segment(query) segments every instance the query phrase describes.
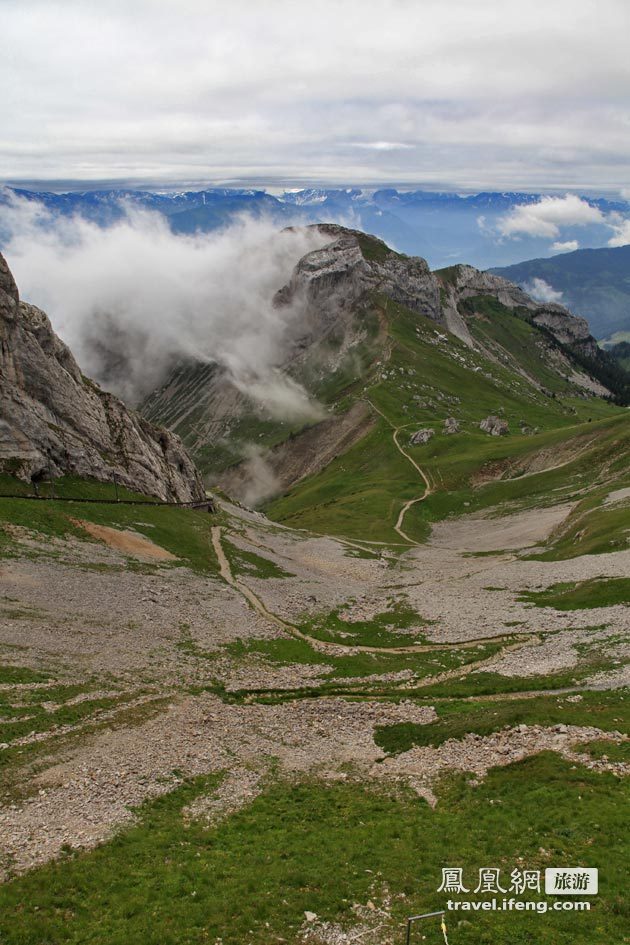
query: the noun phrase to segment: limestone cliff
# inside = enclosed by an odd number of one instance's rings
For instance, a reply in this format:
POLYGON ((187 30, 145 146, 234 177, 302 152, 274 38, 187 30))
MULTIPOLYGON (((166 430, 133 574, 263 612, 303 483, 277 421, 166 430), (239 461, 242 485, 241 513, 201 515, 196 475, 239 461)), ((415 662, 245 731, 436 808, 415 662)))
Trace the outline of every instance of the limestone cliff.
POLYGON ((442 283, 445 296, 445 307, 457 307, 460 302, 468 298, 479 296, 492 296, 508 309, 526 311, 534 324, 547 330, 563 345, 575 346, 585 354, 594 355, 597 349, 597 343, 590 333, 588 322, 584 318, 576 316, 563 306, 555 303, 542 303, 535 300, 516 285, 489 272, 484 272, 467 265, 460 265, 436 272, 442 283))
POLYGON ((66 474, 109 481, 115 476, 118 482, 130 489, 171 501, 201 500, 205 494, 199 474, 176 435, 149 422, 83 376, 71 352, 54 332, 46 315, 34 306, 20 301, 17 287, 4 258, 0 254, 0 471, 12 473, 26 480, 66 474))

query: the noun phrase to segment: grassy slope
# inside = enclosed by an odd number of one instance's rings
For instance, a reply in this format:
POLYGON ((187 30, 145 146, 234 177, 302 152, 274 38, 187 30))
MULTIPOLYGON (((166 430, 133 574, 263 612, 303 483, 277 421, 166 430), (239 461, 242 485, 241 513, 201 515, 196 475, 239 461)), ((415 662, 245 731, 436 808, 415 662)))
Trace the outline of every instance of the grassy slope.
POLYGON ((438 719, 427 725, 403 723, 379 727, 374 739, 387 753, 396 754, 410 750, 414 746, 438 746, 450 739, 461 739, 472 732, 485 736, 504 728, 521 724, 550 726, 559 723, 583 726, 595 726, 606 731, 619 731, 630 735, 630 693, 616 692, 584 692, 579 702, 568 702, 566 697, 542 696, 531 699, 513 699, 494 703, 457 700, 436 704, 438 719))
MULTIPOLYGON (((206 510, 192 510, 151 504, 121 505, 112 504, 115 494, 113 486, 93 481, 84 481, 68 478, 55 481, 56 495, 108 500, 102 504, 52 500, 40 502, 26 499, 2 497, 11 491, 27 491, 25 485, 8 477, 0 479, 0 555, 14 554, 18 547, 3 523, 10 523, 44 536, 61 537, 71 536, 81 540, 89 537, 74 521, 84 520, 121 529, 130 529, 140 533, 156 544, 176 555, 179 560, 170 566, 186 565, 200 572, 216 572, 218 567, 210 542, 210 526, 217 523, 217 515, 209 516, 206 510)), ((121 491, 120 498, 134 498, 143 503, 148 497, 121 491)), ((161 562, 162 567, 169 565, 161 562)))
MULTIPOLYGON (((444 866, 462 866, 468 887, 474 889, 481 866, 500 867, 505 882, 514 867, 543 870, 548 865, 581 865, 600 868, 600 890, 591 912, 580 914, 553 912, 543 917, 519 912, 466 914, 464 923, 456 913, 447 917, 451 939, 459 945, 490 945, 502 940, 521 945, 535 941, 541 945, 586 945, 595 942, 622 942, 628 919, 624 846, 626 786, 611 775, 590 772, 548 753, 490 773, 484 784, 472 788, 462 775, 444 780, 436 810, 406 791, 395 797, 353 783, 325 785, 317 782, 278 783, 222 824, 210 828, 182 817, 182 808, 202 792, 212 791, 217 778, 199 779, 144 807, 139 824, 100 848, 36 870, 0 888, 0 936, 7 945, 103 943, 110 945, 189 945, 220 940, 228 945, 294 941, 306 910, 350 928, 356 920, 351 904, 378 900, 387 889, 392 895, 392 934, 401 941, 406 915, 443 908, 446 896, 437 892, 444 866)), ((436 924, 422 931, 439 939, 436 924)), ((522 898, 554 900, 531 892, 522 898)))
MULTIPOLYGON (((588 483, 583 477, 610 460, 611 447, 623 458, 630 454, 630 431, 626 412, 598 399, 576 398, 566 381, 550 370, 535 343, 539 335, 531 326, 505 310, 494 312, 491 321, 479 321, 486 345, 495 340, 508 351, 508 366, 491 363, 449 335, 448 343, 438 343, 435 324, 388 300, 378 300, 388 321, 392 347, 390 360, 382 366, 373 365, 360 390, 356 384, 349 396, 369 398, 395 427, 402 427, 399 440, 437 485, 433 496, 411 508, 405 520, 405 531, 417 540, 427 536, 429 523, 455 512, 484 508, 507 502, 548 502, 571 496, 588 483), (470 479, 484 466, 522 461, 542 450, 563 449, 586 450, 574 463, 557 470, 512 482, 502 480, 474 490, 470 479), (478 430, 479 421, 492 412, 507 419, 512 433, 507 437, 490 437, 478 430), (426 446, 408 447, 408 434, 424 425, 432 427, 437 434, 426 446), (553 399, 539 392, 512 370, 515 361, 557 395, 553 399), (441 435, 442 421, 450 415, 459 418, 463 432, 452 436, 441 435), (520 434, 521 423, 539 432, 520 434)), ((288 525, 359 538, 395 543, 402 541, 393 528, 402 503, 422 493, 422 483, 412 466, 394 449, 391 426, 380 417, 377 424, 359 443, 333 461, 324 471, 297 484, 288 494, 270 503, 266 510, 270 516, 288 525)))

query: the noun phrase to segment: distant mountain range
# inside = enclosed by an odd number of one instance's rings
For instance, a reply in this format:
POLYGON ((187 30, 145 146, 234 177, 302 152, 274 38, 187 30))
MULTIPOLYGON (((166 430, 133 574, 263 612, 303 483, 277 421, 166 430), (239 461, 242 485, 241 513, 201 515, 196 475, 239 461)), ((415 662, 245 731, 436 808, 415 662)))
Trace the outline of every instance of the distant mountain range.
POLYGON ((505 267, 490 270, 515 283, 536 296, 537 291, 546 295, 548 301, 559 301, 573 312, 587 318, 593 333, 597 338, 615 341, 630 340, 630 245, 613 248, 584 249, 547 258, 533 259, 505 267))
MULTIPOLYGON (((278 225, 330 222, 349 226, 373 233, 400 252, 424 257, 434 269, 465 261, 479 268, 512 264, 528 256, 544 256, 550 252, 550 238, 525 234, 514 240, 502 238, 496 224, 516 207, 536 203, 542 198, 539 194, 489 192, 470 195, 419 190, 402 192, 392 188, 372 189, 351 187, 342 189, 304 189, 275 195, 256 189, 217 188, 199 191, 157 193, 137 190, 108 190, 60 193, 5 188, 0 190, 0 238, 2 229, 2 208, 15 194, 29 200, 37 200, 54 212, 66 215, 79 214, 106 227, 123 214, 123 203, 160 212, 167 217, 174 232, 212 231, 225 225, 244 212, 256 217, 266 216, 278 225)), ((610 230, 598 222, 577 227, 563 226, 562 237, 565 241, 577 239, 591 246, 604 246, 610 237, 610 230)), ((605 214, 616 212, 625 215, 630 214, 630 206, 625 202, 588 198, 589 204, 605 214)))

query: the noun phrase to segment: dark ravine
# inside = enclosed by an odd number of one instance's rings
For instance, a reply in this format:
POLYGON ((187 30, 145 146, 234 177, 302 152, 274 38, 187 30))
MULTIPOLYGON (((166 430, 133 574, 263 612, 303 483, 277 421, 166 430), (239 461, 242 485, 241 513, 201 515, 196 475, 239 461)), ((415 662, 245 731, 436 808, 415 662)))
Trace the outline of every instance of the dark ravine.
POLYGON ((205 491, 199 474, 177 435, 152 423, 126 407, 118 398, 102 390, 81 372, 70 350, 57 336, 44 312, 20 299, 16 284, 4 258, 0 254, 0 470, 26 480, 66 475, 110 481, 114 478, 127 488, 165 500, 186 502, 204 499, 205 491))

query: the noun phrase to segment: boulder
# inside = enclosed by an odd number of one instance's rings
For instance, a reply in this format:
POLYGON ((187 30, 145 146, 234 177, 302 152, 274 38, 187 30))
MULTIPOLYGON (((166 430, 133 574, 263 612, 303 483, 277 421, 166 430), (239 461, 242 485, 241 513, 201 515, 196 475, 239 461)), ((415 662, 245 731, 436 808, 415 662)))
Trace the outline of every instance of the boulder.
POLYGON ((425 445, 434 435, 435 431, 430 428, 423 428, 413 433, 410 437, 410 445, 425 445))
POLYGON ((444 420, 443 431, 446 435, 454 434, 460 432, 460 428, 459 421, 453 417, 449 417, 444 420))
POLYGON ((489 434, 494 436, 505 435, 509 432, 508 422, 494 415, 490 415, 481 421, 479 425, 480 429, 489 434))

